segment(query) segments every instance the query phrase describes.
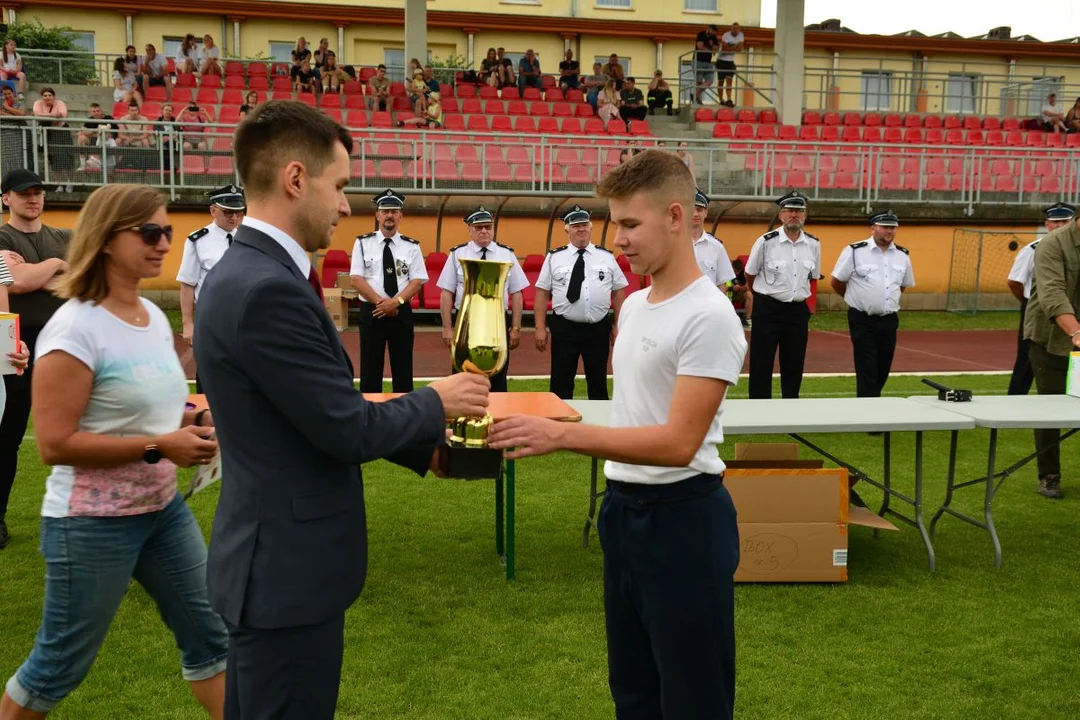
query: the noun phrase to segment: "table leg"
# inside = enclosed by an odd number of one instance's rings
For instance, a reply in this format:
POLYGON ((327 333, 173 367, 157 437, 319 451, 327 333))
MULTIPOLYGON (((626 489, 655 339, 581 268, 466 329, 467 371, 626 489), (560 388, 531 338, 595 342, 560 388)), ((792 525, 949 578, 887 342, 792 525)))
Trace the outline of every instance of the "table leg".
POLYGON ((504 552, 503 531, 504 531, 503 508, 503 478, 504 470, 500 467, 500 471, 495 483, 495 519, 496 523, 495 532, 495 542, 497 555, 502 559, 504 552))
POLYGON ((511 460, 505 463, 506 492, 506 545, 505 568, 507 581, 515 579, 515 462, 511 460))
POLYGON ((590 529, 595 523, 595 519, 598 478, 598 458, 591 458, 590 488, 589 508, 583 531, 583 547, 588 547, 590 529))
MULTIPOLYGON (((889 508, 889 502, 891 494, 891 433, 885 432, 883 436, 883 484, 885 489, 883 503, 878 513, 880 517, 884 517, 889 508)), ((874 528, 874 538, 879 537, 880 531, 874 528)))
POLYGON ((997 436, 998 430, 993 427, 990 431, 987 471, 984 506, 984 519, 986 528, 990 535, 994 550, 996 568, 1000 569, 1002 565, 1002 548, 997 534, 992 515, 992 502, 996 489, 996 475, 995 470, 996 462, 997 436))
POLYGON ((916 431, 915 448, 915 500, 914 504, 915 522, 926 547, 928 555, 928 568, 930 572, 934 572, 936 566, 934 549, 924 521, 922 508, 923 504, 923 431, 916 431))
POLYGON ((939 508, 932 519, 930 526, 930 534, 932 538, 935 534, 937 524, 950 505, 954 494, 955 472, 958 438, 959 431, 954 430, 951 434, 949 465, 946 496, 943 503, 939 508))

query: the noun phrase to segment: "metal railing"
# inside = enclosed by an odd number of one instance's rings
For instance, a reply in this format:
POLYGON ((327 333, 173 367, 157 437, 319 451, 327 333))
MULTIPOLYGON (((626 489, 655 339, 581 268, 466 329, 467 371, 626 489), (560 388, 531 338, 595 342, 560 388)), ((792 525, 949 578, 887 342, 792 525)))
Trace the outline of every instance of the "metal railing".
MULTIPOLYGON (((842 143, 742 139, 687 141, 699 187, 714 197, 735 200, 769 200, 795 187, 813 199, 862 204, 868 209, 882 201, 960 207, 969 215, 981 203, 1022 206, 1038 202, 1080 202, 1080 148, 956 146, 852 142, 842 143)), ((478 140, 476 133, 359 128, 350 131, 355 139, 349 192, 365 193, 391 186, 422 194, 464 194, 592 196, 595 182, 619 162, 628 141, 656 144, 672 152, 684 138, 622 137, 550 135, 498 136, 478 140)), ((43 120, 0 117, 0 174, 19 166, 35 169, 47 185, 93 187, 113 182, 137 182, 166 189, 174 199, 185 192, 208 189, 237 180, 232 158, 232 126, 212 123, 200 125, 119 120, 104 122, 127 123, 120 131, 106 124, 93 131, 81 130, 83 119, 68 118, 68 127, 53 127, 43 120), (142 128, 150 127, 143 142, 142 128)))

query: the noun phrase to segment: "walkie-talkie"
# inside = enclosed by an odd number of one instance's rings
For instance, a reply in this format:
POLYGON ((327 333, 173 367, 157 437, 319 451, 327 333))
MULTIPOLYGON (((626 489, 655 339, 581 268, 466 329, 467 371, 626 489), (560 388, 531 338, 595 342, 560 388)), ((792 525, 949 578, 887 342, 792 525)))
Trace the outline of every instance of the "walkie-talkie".
POLYGON ((953 402, 967 402, 972 400, 973 395, 972 391, 964 389, 951 389, 941 384, 931 380, 923 378, 921 382, 939 391, 938 392, 938 398, 940 401, 953 402))

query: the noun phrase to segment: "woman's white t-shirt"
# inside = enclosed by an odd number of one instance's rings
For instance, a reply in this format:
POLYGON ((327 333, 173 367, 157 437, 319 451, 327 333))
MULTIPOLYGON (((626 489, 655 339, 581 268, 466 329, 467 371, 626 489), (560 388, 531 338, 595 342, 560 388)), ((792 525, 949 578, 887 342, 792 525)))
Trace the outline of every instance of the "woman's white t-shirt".
MULTIPOLYGON (((71 299, 56 312, 43 329, 36 346, 37 361, 56 350, 70 354, 93 371, 93 386, 79 426, 81 431, 114 436, 154 436, 176 431, 182 423, 188 392, 187 382, 173 343, 173 334, 166 315, 152 302, 141 299, 150 321, 146 327, 136 327, 123 321, 98 304, 71 299)), ((140 461, 114 468, 53 467, 47 481, 42 515, 48 517, 88 516, 125 516, 160 511, 176 494, 176 466, 165 458, 153 465, 140 461)))
MULTIPOLYGON (((677 376, 714 378, 736 385, 748 346, 741 323, 729 299, 704 275, 667 301, 655 304, 648 303, 649 289, 643 289, 628 296, 621 309, 612 362, 614 382, 610 427, 643 427, 667 424, 677 376)), ((717 447, 723 440, 721 404, 697 452, 687 468, 625 464, 607 460, 604 469, 605 476, 612 480, 645 484, 669 484, 701 474, 721 474, 725 468, 717 447)))
POLYGON ((16 52, 9 55, 7 60, 3 62, 2 69, 6 71, 13 72, 17 71, 18 67, 18 63, 21 59, 21 56, 16 52))

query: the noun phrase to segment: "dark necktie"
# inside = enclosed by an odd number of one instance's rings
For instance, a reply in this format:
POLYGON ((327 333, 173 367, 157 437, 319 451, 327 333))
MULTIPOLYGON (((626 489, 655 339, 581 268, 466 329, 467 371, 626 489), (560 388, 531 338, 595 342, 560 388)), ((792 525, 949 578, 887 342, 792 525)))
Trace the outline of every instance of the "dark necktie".
POLYGON ((228 246, 232 246, 231 245, 233 241, 233 237, 231 233, 226 233, 226 238, 228 246))
POLYGON ((481 258, 482 260, 486 260, 487 248, 485 247, 481 249, 481 258))
POLYGON ((314 290, 321 301, 324 301, 323 290, 315 270, 314 266, 312 266, 309 272, 308 281, 311 286, 314 290))
POLYGON ((384 290, 388 297, 394 297, 398 291, 398 286, 396 274, 395 261, 390 245, 392 238, 384 238, 383 262, 384 274, 384 290))
POLYGON ((580 298, 582 285, 585 277, 585 264, 584 257, 585 249, 578 249, 578 257, 572 270, 566 297, 570 303, 574 303, 580 298))

